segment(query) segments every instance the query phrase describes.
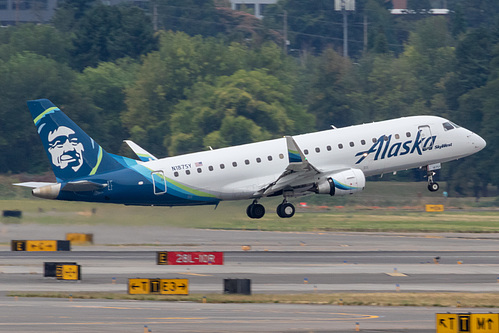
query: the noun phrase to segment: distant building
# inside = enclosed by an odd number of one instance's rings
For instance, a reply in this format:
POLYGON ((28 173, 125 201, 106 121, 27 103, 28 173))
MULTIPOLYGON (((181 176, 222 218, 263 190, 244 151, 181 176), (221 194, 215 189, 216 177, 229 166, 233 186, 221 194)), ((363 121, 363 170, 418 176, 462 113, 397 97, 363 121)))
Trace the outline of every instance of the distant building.
MULTIPOLYGON (((59 0, 0 0, 0 26, 10 25, 14 25, 18 23, 46 23, 50 21, 53 16, 58 4, 59 0)), ((149 0, 101 0, 103 4, 110 5, 115 5, 123 2, 127 2, 144 9, 148 8, 149 0)))
POLYGON ((52 17, 57 6, 57 0, 0 0, 0 25, 12 25, 18 23, 28 22, 39 23, 44 23, 49 21, 52 17))
MULTIPOLYGON (((447 8, 447 0, 430 0, 431 8, 427 9, 429 14, 438 15, 445 15, 449 14, 449 10, 447 8)), ((416 12, 407 8, 407 0, 392 0, 393 9, 390 10, 391 14, 399 15, 408 14, 416 14, 416 12)))
POLYGON ((266 6, 277 3, 277 0, 230 0, 232 10, 244 11, 254 15, 258 18, 263 18, 265 11, 266 6))

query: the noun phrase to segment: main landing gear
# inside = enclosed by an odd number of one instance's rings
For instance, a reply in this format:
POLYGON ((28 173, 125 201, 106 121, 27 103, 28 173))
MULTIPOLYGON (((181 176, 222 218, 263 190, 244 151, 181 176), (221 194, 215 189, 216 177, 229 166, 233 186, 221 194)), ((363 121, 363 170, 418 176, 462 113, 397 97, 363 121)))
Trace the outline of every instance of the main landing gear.
MULTIPOLYGON (((288 202, 285 198, 281 204, 279 204, 276 210, 278 216, 282 218, 288 218, 292 217, 295 213, 295 209, 294 205, 288 202)), ((258 204, 257 200, 254 200, 253 203, 248 206, 246 211, 249 218, 258 219, 262 218, 265 214, 265 210, 264 205, 258 204)))
POLYGON ((277 207, 276 211, 278 216, 282 218, 288 218, 292 217, 295 213, 295 208, 290 202, 289 204, 285 198, 284 201, 280 204, 277 207))
POLYGON ((265 214, 265 209, 263 205, 257 203, 257 200, 254 200, 253 203, 248 206, 246 211, 249 218, 258 219, 262 218, 265 214))
POLYGON ((428 168, 426 168, 427 172, 428 186, 428 190, 432 192, 435 192, 439 190, 439 184, 433 180, 435 179, 433 178, 436 173, 428 168))

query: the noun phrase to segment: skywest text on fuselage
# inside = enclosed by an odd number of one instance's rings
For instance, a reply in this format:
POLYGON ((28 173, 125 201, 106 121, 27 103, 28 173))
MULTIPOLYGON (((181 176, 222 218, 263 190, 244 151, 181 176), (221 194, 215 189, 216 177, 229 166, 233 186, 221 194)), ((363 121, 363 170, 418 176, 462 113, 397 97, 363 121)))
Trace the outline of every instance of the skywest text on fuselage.
POLYGON ((392 135, 387 136, 383 135, 366 151, 359 152, 354 156, 363 156, 354 164, 360 164, 370 153, 376 153, 374 159, 375 160, 382 159, 409 154, 416 152, 420 155, 425 151, 432 149, 436 140, 436 136, 431 136, 427 138, 421 137, 421 132, 418 130, 415 140, 410 140, 403 142, 397 142, 391 145, 390 146, 392 135))

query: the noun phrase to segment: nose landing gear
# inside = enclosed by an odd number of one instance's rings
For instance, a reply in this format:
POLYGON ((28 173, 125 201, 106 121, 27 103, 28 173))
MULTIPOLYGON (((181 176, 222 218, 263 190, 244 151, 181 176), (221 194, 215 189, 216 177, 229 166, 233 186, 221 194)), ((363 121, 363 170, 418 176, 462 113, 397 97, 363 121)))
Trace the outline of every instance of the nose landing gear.
POLYGON ((436 173, 435 171, 431 170, 430 169, 428 165, 426 168, 427 173, 428 185, 428 190, 432 192, 435 192, 439 190, 439 184, 433 180, 435 179, 433 178, 436 173))

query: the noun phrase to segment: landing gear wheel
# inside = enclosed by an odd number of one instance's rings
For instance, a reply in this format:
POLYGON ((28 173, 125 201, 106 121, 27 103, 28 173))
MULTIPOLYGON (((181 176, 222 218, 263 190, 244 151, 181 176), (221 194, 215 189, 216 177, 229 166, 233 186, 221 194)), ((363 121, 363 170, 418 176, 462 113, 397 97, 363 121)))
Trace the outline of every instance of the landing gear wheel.
POLYGON ((249 218, 258 219, 262 218, 265 214, 265 209, 263 205, 257 203, 253 203, 248 206, 246 211, 249 218))
POLYGON ((433 183, 429 183, 428 186, 428 190, 432 192, 435 192, 439 190, 439 184, 435 182, 433 183))
POLYGON ((426 167, 427 172, 428 186, 428 190, 431 192, 435 192, 439 190, 439 184, 435 182, 434 181, 434 177, 436 173, 433 171, 429 170, 429 166, 426 167))
POLYGON ((295 207, 290 203, 286 203, 288 202, 278 205, 276 212, 277 210, 277 215, 282 218, 288 218, 292 217, 295 213, 295 207))

